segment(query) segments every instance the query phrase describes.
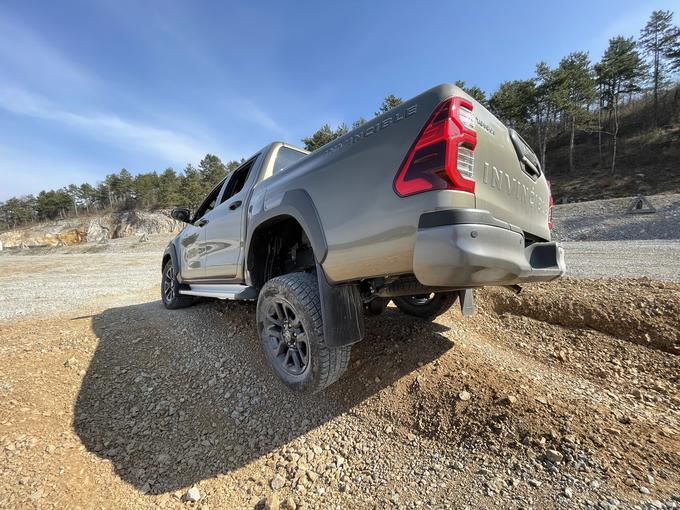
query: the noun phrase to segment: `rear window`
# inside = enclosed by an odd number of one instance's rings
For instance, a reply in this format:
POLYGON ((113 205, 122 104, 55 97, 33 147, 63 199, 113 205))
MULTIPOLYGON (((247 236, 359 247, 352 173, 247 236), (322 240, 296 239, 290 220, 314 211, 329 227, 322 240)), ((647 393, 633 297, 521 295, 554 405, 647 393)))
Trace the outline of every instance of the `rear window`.
POLYGON ((308 154, 292 149, 285 147, 281 147, 278 152, 274 165, 273 174, 275 174, 299 160, 308 154))

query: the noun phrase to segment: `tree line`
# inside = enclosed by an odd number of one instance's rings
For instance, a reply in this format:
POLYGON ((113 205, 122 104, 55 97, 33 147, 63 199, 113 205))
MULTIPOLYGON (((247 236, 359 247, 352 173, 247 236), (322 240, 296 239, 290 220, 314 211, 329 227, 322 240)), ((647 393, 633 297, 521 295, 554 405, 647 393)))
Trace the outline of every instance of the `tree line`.
MULTIPOLYGON (((641 29, 639 38, 616 36, 611 38, 600 60, 592 63, 588 52, 580 51, 571 53, 562 59, 554 69, 544 62, 536 64, 534 76, 528 79, 503 82, 489 100, 487 105, 498 117, 531 141, 536 149, 543 168, 546 168, 546 155, 549 142, 564 134, 568 136, 569 172, 575 169, 574 158, 575 137, 577 132, 596 134, 601 167, 607 167, 612 174, 616 174, 616 162, 621 121, 621 109, 625 101, 630 102, 647 92, 651 93, 653 102, 652 117, 648 126, 651 130, 659 127, 662 116, 660 110, 660 94, 671 87, 674 74, 680 71, 680 28, 673 24, 673 12, 659 10, 653 11, 646 25, 641 29), (605 159, 605 142, 607 138, 609 154, 605 159)), ((674 112, 663 116, 668 121, 674 112)), ((677 110, 677 100, 673 107, 677 110)))
POLYGON ((104 210, 127 210, 137 208, 147 209, 169 207, 181 204, 196 208, 212 188, 229 172, 238 167, 243 161, 230 161, 225 164, 216 155, 208 154, 195 166, 188 164, 182 173, 178 173, 170 167, 160 173, 154 172, 141 173, 134 176, 126 169, 107 175, 105 179, 94 186, 88 183, 78 185, 72 184, 57 190, 41 191, 37 196, 31 195, 11 198, 0 204, 0 219, 8 229, 34 222, 70 217, 76 217, 81 214, 104 210))
MULTIPOLYGON (((458 81, 454 83, 488 108, 505 123, 520 132, 536 148, 542 167, 546 168, 548 142, 566 134, 569 141, 569 171, 574 169, 575 138, 578 131, 596 134, 601 164, 615 174, 622 105, 648 91, 653 99, 653 116, 649 128, 658 128, 661 118, 660 95, 671 86, 674 73, 680 72, 680 28, 674 24, 672 11, 656 10, 641 30, 639 39, 614 36, 598 63, 592 63, 587 52, 578 51, 565 56, 554 69, 544 62, 538 62, 532 78, 502 82, 489 99, 481 88, 458 81), (605 145, 609 152, 605 163, 605 145)), ((0 222, 10 228, 37 221, 75 216, 95 210, 168 207, 176 205, 198 206, 206 195, 226 174, 239 166, 243 160, 224 163, 215 155, 207 154, 196 167, 190 164, 180 174, 169 168, 161 173, 151 172, 133 175, 125 169, 109 175, 95 186, 88 183, 72 184, 57 190, 42 191, 36 196, 13 197, 0 204, 0 222)), ((327 123, 302 141, 306 150, 313 151, 347 133, 350 128, 342 123, 333 128, 327 123)), ((387 95, 374 115, 379 116, 402 103, 402 99, 394 95, 387 95)), ((362 117, 352 123, 351 130, 361 126, 367 120, 362 117)))

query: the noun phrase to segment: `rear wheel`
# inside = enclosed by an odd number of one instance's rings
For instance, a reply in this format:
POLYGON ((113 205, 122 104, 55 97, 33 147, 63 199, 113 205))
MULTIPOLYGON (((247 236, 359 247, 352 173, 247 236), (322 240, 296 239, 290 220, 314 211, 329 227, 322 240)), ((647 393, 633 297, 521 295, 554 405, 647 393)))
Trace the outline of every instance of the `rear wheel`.
POLYGON ((299 272, 276 277, 266 282, 259 294, 257 306, 257 328, 264 354, 277 376, 292 390, 302 393, 315 393, 325 388, 337 380, 347 368, 349 361, 351 346, 332 347, 326 346, 324 342, 320 300, 316 275, 299 272))
POLYGON ((193 303, 193 298, 179 294, 179 283, 177 280, 175 269, 172 262, 172 259, 168 260, 163 268, 161 287, 161 295, 163 303, 167 309, 175 309, 187 307, 193 303))
POLYGON ((395 305, 404 313, 426 319, 431 320, 444 313, 456 302, 457 297, 457 293, 431 293, 409 296, 402 296, 393 298, 395 305))

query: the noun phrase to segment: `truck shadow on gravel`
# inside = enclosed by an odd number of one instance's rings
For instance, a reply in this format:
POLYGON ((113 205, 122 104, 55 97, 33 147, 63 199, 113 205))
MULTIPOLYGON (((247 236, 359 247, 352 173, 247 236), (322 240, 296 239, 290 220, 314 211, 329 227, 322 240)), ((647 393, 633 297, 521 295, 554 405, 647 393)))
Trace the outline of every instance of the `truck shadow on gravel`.
POLYGON ((408 317, 391 308, 381 317, 366 319, 366 339, 354 347, 349 370, 340 381, 321 394, 303 397, 291 393, 275 379, 265 362, 254 329, 254 304, 205 302, 184 310, 168 311, 158 301, 141 304, 109 309, 93 317, 92 328, 98 339, 98 345, 83 380, 75 405, 73 427, 87 450, 111 462, 117 475, 143 492, 157 494, 184 488, 202 480, 235 470, 339 416, 417 368, 438 358, 454 345, 442 333, 447 327, 408 317))

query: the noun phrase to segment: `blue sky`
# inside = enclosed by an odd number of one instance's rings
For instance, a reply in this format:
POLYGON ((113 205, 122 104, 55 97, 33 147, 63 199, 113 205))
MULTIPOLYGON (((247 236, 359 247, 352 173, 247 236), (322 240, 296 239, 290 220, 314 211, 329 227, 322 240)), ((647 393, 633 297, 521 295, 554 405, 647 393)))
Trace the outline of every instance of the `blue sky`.
POLYGON ((174 167, 177 171, 210 151, 227 160, 249 155, 276 138, 296 143, 325 123, 351 122, 360 116, 370 117, 388 92, 408 98, 438 83, 462 79, 491 93, 501 81, 530 77, 537 62, 544 59, 553 66, 570 51, 586 50, 597 60, 612 35, 636 35, 654 8, 674 9, 680 23, 680 1, 590 1, 384 2, 248 2, 87 0, 51 2, 4 0, 0 4, 0 199, 86 181, 93 183, 124 167, 134 173, 174 167))

